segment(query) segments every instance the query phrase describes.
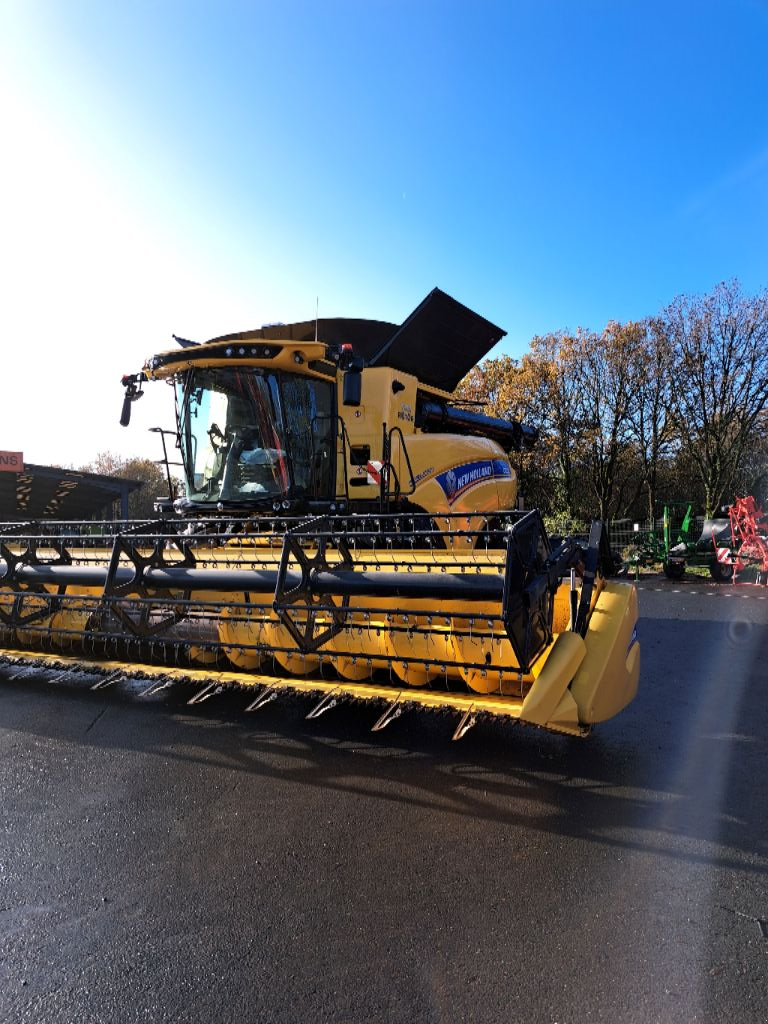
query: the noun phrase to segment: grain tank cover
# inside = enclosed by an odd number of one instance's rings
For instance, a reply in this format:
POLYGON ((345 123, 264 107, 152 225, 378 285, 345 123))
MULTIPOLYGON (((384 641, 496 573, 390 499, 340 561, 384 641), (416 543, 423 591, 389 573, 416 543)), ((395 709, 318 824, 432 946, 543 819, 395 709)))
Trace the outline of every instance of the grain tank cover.
POLYGON ((328 345, 351 344, 356 355, 360 356, 367 365, 389 367, 416 376, 421 382, 451 393, 467 373, 487 354, 506 332, 460 303, 436 287, 405 320, 400 326, 384 321, 348 318, 323 318, 291 324, 271 324, 258 329, 216 337, 210 342, 249 342, 255 340, 292 341, 312 341, 316 338, 328 345))
POLYGON ((368 361, 370 366, 387 366, 416 376, 421 382, 451 393, 467 373, 487 354, 506 332, 460 303, 436 287, 410 315, 383 346, 368 361))

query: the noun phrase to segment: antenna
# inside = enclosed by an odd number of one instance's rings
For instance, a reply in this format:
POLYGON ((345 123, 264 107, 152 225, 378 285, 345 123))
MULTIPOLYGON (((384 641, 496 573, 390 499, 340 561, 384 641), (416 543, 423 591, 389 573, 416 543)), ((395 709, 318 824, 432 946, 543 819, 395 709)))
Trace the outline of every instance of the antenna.
POLYGON ((316 312, 315 335, 315 342, 319 341, 318 340, 318 327, 319 305, 319 296, 316 297, 316 312))

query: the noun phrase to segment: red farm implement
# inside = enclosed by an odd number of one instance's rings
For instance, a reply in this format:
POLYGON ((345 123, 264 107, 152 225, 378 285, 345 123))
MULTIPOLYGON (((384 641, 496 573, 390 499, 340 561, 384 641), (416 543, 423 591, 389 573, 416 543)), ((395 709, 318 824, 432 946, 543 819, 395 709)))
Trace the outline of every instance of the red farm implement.
POLYGON ((768 584, 768 516, 751 495, 737 500, 728 508, 731 528, 731 547, 718 547, 717 552, 718 560, 722 568, 722 579, 730 575, 734 581, 748 570, 756 575, 755 583, 768 584))

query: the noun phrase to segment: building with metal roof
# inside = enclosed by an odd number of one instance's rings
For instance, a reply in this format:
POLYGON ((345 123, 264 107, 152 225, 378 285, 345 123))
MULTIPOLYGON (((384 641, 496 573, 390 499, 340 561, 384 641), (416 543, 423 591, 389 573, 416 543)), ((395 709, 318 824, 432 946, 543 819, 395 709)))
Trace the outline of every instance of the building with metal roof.
POLYGON ((0 520, 5 521, 50 519, 73 520, 89 520, 95 517, 128 519, 128 496, 143 485, 140 481, 73 470, 24 463, 18 472, 0 471, 0 520))

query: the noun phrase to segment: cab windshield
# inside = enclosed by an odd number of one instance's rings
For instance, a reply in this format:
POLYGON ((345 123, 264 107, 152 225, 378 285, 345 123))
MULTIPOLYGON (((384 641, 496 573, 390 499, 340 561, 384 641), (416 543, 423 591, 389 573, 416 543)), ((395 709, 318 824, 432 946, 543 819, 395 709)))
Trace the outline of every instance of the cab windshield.
POLYGON ((228 369, 192 369, 176 381, 179 416, 179 430, 188 500, 201 503, 233 502, 238 504, 298 498, 331 499, 334 493, 333 457, 334 445, 332 383, 311 378, 272 372, 256 368, 228 369))

